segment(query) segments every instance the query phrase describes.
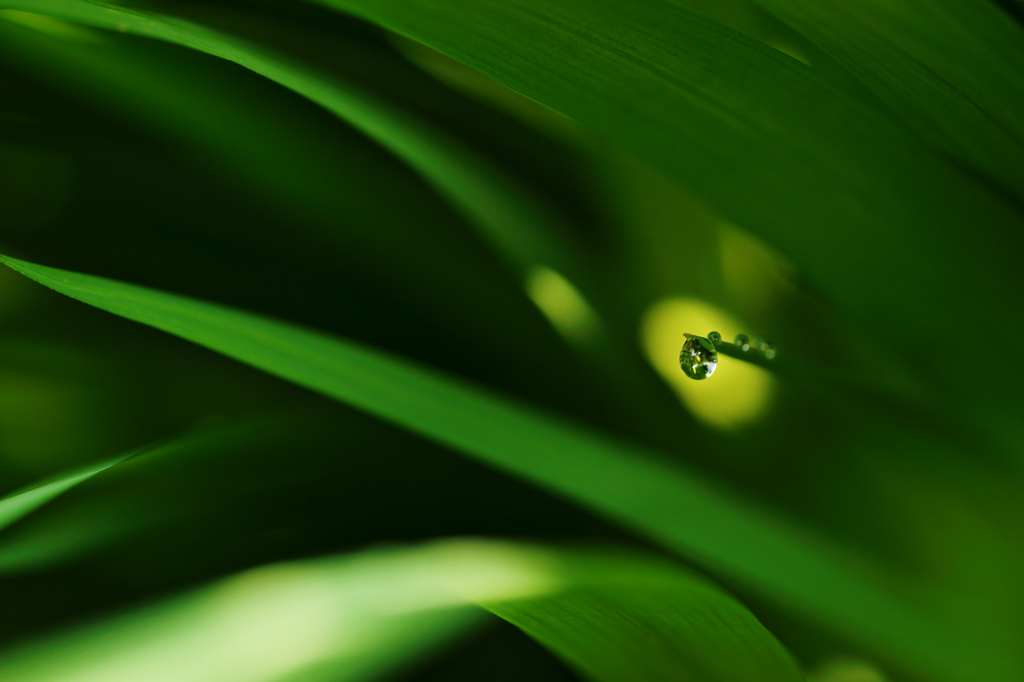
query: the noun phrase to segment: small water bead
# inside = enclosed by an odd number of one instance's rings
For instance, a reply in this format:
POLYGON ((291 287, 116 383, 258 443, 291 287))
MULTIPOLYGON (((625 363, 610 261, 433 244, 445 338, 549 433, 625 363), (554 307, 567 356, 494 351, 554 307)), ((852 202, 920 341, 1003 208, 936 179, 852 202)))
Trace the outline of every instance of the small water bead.
POLYGON ((739 334, 735 339, 735 345, 740 347, 741 350, 746 351, 750 349, 749 337, 744 334, 739 334))
POLYGON ((714 344, 718 344, 722 341, 722 337, 720 333, 716 331, 713 331, 709 333, 707 338, 714 344))
POLYGON ((718 356, 713 344, 708 338, 689 335, 680 352, 680 365, 686 376, 695 380, 702 380, 711 376, 717 367, 718 356))

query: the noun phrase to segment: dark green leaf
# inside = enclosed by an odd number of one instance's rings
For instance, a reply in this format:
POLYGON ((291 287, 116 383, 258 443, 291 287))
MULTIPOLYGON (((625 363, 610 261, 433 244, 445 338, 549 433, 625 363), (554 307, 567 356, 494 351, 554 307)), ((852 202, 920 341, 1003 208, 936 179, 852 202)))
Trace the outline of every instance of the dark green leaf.
POLYGON ((895 578, 882 579, 859 559, 816 538, 761 509, 720 490, 694 474, 659 461, 655 455, 355 343, 235 310, 110 280, 4 258, 3 262, 37 281, 78 300, 177 335, 374 414, 492 465, 568 496, 779 603, 866 644, 909 667, 942 680, 969 680, 983 669, 988 680, 1010 679, 1018 665, 1015 653, 1003 652, 972 636, 965 626, 910 602, 895 590, 895 578))
POLYGON ((939 340, 952 329, 981 330, 998 324, 1014 356, 1024 351, 1024 318, 1015 314, 1022 288, 1016 254, 1024 221, 1015 209, 935 152, 875 104, 780 52, 662 0, 573 2, 569 0, 461 0, 439 3, 428 0, 324 0, 324 4, 348 11, 424 43, 577 120, 660 167, 703 197, 738 225, 760 235, 794 261, 810 283, 856 322, 867 340, 884 330, 888 352, 921 368, 919 379, 934 389, 962 392, 962 415, 984 428, 998 430, 1011 457, 1020 458, 1019 432, 1005 433, 1011 415, 1020 412, 1024 367, 1010 362, 998 372, 949 372, 949 350, 939 340))
POLYGON ((549 264, 581 279, 576 252, 557 240, 564 230, 548 228, 560 219, 503 171, 431 125, 350 84, 262 48, 192 23, 84 0, 4 0, 0 8, 36 13, 107 29, 159 39, 232 61, 288 88, 331 111, 406 162, 472 221, 520 273, 539 262, 549 264))
POLYGON ((756 0, 759 4, 782 18, 859 77, 909 127, 939 149, 986 174, 1017 194, 1018 200, 1024 199, 1024 123, 1019 113, 1024 107, 1024 83, 1018 66, 1024 62, 1024 33, 990 1, 952 0, 939 3, 920 3, 903 0, 882 3, 866 0, 827 4, 800 0, 756 0))

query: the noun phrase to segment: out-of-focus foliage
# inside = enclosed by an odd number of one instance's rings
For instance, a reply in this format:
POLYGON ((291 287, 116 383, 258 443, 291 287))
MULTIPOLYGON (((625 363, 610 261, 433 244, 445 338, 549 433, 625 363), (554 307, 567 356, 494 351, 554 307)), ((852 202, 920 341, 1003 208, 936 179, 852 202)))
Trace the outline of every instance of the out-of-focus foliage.
POLYGON ((798 667, 785 650, 746 609, 716 587, 661 560, 631 554, 547 548, 464 540, 399 550, 393 549, 296 565, 272 565, 232 578, 220 584, 99 626, 93 625, 13 655, 0 668, 5 680, 62 680, 207 679, 211 680, 292 679, 358 680, 376 678, 402 661, 459 634, 481 618, 477 604, 517 624, 592 679, 612 681, 636 679, 673 680, 684 674, 690 679, 717 681, 767 680, 787 682, 803 679, 798 667))
POLYGON ((1024 675, 1023 391, 1020 257, 1024 243, 1024 17, 1016 0, 808 2, 804 0, 317 0, 135 0, 114 6, 86 0, 0 0, 0 254, 0 396, 0 678, 71 680, 512 680, 747 679, 1013 681, 1024 675), (775 339, 772 361, 723 347, 715 376, 689 382, 675 364, 684 333, 708 332, 775 339), (450 540, 398 549, 366 546, 464 535, 530 538, 545 544, 450 540))

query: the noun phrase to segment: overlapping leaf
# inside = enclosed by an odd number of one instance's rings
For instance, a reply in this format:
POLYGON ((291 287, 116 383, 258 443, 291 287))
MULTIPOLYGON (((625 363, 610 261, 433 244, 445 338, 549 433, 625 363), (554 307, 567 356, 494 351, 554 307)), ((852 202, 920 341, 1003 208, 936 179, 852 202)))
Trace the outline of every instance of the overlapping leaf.
POLYGON ((1007 430, 1009 414, 1020 409, 1021 368, 1012 365, 997 373, 948 372, 948 351, 937 340, 951 328, 982 329, 998 322, 1016 353, 1024 336, 1024 319, 1015 313, 1022 286, 1012 254, 1024 220, 1011 206, 937 154, 876 105, 786 55, 699 16, 660 0, 575 2, 568 0, 460 1, 440 3, 425 0, 325 0, 326 4, 355 14, 420 41, 581 122, 660 167, 708 200, 737 224, 759 234, 795 261, 810 282, 867 330, 885 329, 892 354, 913 347, 913 363, 926 370, 921 380, 964 393, 964 413, 990 429, 1007 430))
POLYGON ((142 450, 86 467, 77 471, 8 495, 0 499, 0 530, 23 517, 67 491, 94 476, 142 452, 142 450))
POLYGON ((591 679, 604 682, 691 680, 695 682, 795 682, 803 678, 791 657, 749 612, 720 589, 657 558, 605 550, 569 550, 477 541, 449 541, 417 548, 383 550, 301 564, 269 566, 228 579, 220 584, 34 645, 0 659, 0 675, 9 682, 153 680, 243 682, 282 680, 373 680, 420 657, 480 623, 479 604, 521 627, 591 679))
POLYGON ((416 170, 491 239, 517 268, 523 269, 543 261, 579 278, 581 270, 575 251, 558 242, 560 229, 543 229, 559 219, 499 169, 428 124, 354 86, 256 46, 192 23, 107 5, 89 0, 4 0, 0 9, 18 10, 167 41, 240 64, 325 107, 398 156, 416 170))
POLYGON ((778 519, 727 494, 686 471, 659 463, 650 454, 373 350, 267 318, 119 282, 4 258, 3 262, 39 282, 76 299, 182 337, 374 414, 494 466, 556 491, 606 515, 796 611, 834 628, 910 667, 944 680, 967 680, 983 669, 990 680, 1008 679, 1018 665, 1014 655, 994 649, 960 627, 912 606, 854 559, 778 519))
MULTIPOLYGON (((586 251, 571 238, 561 216, 517 179, 443 131, 359 87, 249 43, 193 23, 107 5, 89 0, 13 0, 1 3, 0 8, 25 11, 170 42, 235 62, 321 105, 375 141, 413 168, 492 243, 519 279, 539 265, 550 266, 569 277, 604 313, 615 316, 614 302, 582 255, 586 251)), ((647 367, 640 364, 636 352, 608 336, 590 348, 596 371, 602 373, 618 392, 631 391, 635 397, 619 408, 641 421, 665 408, 652 393, 654 378, 647 367)), ((115 82, 145 81, 145 67, 112 63, 94 48, 83 53, 84 63, 76 67, 115 82)), ((406 245, 405 252, 423 258, 409 269, 421 272, 427 262, 433 270, 457 268, 449 251, 429 242, 421 254, 415 243, 406 245), (430 257, 438 252, 445 262, 430 257)), ((245 151, 254 134, 240 135, 236 131, 222 140, 236 160, 258 168, 267 155, 245 151)), ((158 102, 170 96, 167 90, 143 86, 147 98, 158 102)), ((393 242, 377 240, 373 254, 385 258, 393 242)), ((469 279, 455 283, 460 298, 477 286, 469 279)), ((373 218, 375 223, 397 218, 391 210, 373 218)), ((61 50, 76 63, 75 49, 64 46, 61 50)), ((410 278, 412 289, 422 288, 416 279, 410 278)), ((632 329, 619 336, 632 339, 632 329)), ((359 209, 372 212, 373 204, 359 209)), ((315 181, 316 187, 331 178, 315 181)), ((207 116, 202 126, 211 126, 207 116)))

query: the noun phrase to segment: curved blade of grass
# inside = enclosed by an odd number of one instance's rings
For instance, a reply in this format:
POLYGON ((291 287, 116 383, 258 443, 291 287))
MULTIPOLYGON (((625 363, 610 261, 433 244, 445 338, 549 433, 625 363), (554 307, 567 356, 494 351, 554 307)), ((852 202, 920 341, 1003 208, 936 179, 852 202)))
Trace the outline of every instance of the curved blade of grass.
POLYGON ((936 3, 862 1, 824 3, 802 0, 756 0, 762 6, 805 35, 868 85, 910 128, 947 153, 993 177, 1024 200, 1024 142, 1024 83, 1018 66, 1024 62, 1024 33, 992 3, 955 0, 936 3))
POLYGON ((760 508, 723 491, 679 467, 660 462, 655 455, 358 344, 252 314, 128 284, 1 257, 2 262, 42 284, 80 301, 185 338, 402 426, 488 464, 561 493, 759 593, 868 646, 913 669, 949 681, 975 679, 981 669, 990 680, 1004 680, 1021 668, 1016 655, 998 650, 972 636, 965 626, 915 606, 895 590, 893 583, 844 550, 828 544, 760 508))
POLYGON ((48 642, 33 643, 0 657, 0 676, 7 682, 57 680, 64 682, 270 682, 287 679, 348 681, 376 679, 445 644, 481 622, 482 611, 455 594, 440 592, 430 579, 418 576, 413 565, 370 555, 338 561, 264 567, 105 622, 86 625, 48 642))
MULTIPOLYGON (((695 682, 741 682, 745 680, 803 680, 798 665, 753 615, 724 591, 695 575, 654 557, 603 550, 562 550, 551 548, 507 547, 520 557, 542 563, 556 577, 558 589, 550 593, 514 599, 477 599, 484 607, 525 631, 569 663, 588 679, 609 682, 691 680, 695 682)), ((473 544, 467 548, 479 551, 473 544)))
POLYGON ((964 409, 981 424, 1006 424, 1020 408, 1024 368, 1008 363, 1005 372, 951 376, 945 345, 921 343, 922 338, 941 339, 949 328, 983 329, 997 320, 1014 342, 1014 353, 1024 352, 1024 318, 1015 314, 1021 289, 1013 235, 1024 231, 1024 218, 986 188, 950 164, 879 107, 784 54, 662 0, 576 2, 566 0, 320 0, 325 4, 357 15, 426 44, 583 123, 666 171, 724 213, 730 221, 763 237, 796 263, 808 280, 868 330, 885 329, 895 348, 913 348, 914 360, 938 382, 971 396, 964 409), (962 286, 965 272, 973 285, 962 286))
POLYGON ((150 447, 134 450, 127 454, 96 464, 90 465, 74 472, 30 487, 10 494, 0 500, 0 530, 6 527, 88 479, 152 448, 150 447))
MULTIPOLYGON (((582 290, 584 299, 597 306, 598 318, 611 319, 617 312, 614 300, 580 255, 587 251, 568 237, 572 232, 554 210, 514 177, 436 127, 351 84, 235 38, 192 23, 114 7, 89 0, 0 0, 0 6, 165 41, 232 61, 290 89, 330 111, 406 162, 484 234, 522 282, 540 265, 553 267, 582 290)), ((83 73, 100 75, 108 91, 118 83, 128 83, 132 107, 156 107, 164 119, 184 108, 175 125, 219 139, 217 144, 247 168, 246 175, 258 174, 260 161, 281 155, 281 147, 253 152, 252 139, 275 140, 280 134, 265 135, 253 127, 262 123, 250 113, 238 117, 240 121, 258 121, 240 133, 231 120, 219 121, 203 112, 201 125, 195 123, 193 98, 174 94, 174 79, 154 87, 144 64, 118 56, 115 46, 85 47, 70 44, 57 52, 70 66, 58 66, 65 79, 83 73)), ((635 395, 618 409, 652 430, 660 430, 651 417, 676 408, 653 391, 657 380, 632 348, 632 318, 626 330, 596 325, 586 343, 576 347, 616 393, 635 395)), ((409 276, 429 261, 430 272, 454 262, 451 249, 439 248, 429 234, 414 234, 401 252, 428 259, 395 267, 413 291, 436 290, 440 284, 409 276)), ((311 205, 309 190, 340 181, 335 175, 306 183, 304 173, 283 169, 275 162, 273 184, 284 173, 290 185, 302 185, 301 201, 311 205)), ((455 292, 441 290, 446 311, 478 310, 476 306, 457 307, 456 302, 476 285, 461 279, 451 282, 455 292)), ((386 225, 388 220, 410 222, 409 212, 381 211, 370 205, 374 225, 386 225)), ((393 259, 392 240, 376 240, 370 253, 393 259)), ((216 109, 227 108, 219 117, 232 118, 231 105, 216 101, 216 109)), ((301 143, 304 136, 292 133, 292 144, 301 143)), ((335 229, 336 214, 328 229, 335 229)))
MULTIPOLYGON (((112 507, 85 504, 62 516, 51 517, 31 526, 0 537, 0 575, 33 570, 40 567, 53 565, 88 552, 144 527, 168 511, 155 509, 125 511, 125 507, 118 505, 112 507)), ((295 441, 289 432, 292 422, 286 419, 265 419, 202 430, 167 441, 135 450, 123 455, 10 495, 0 500, 0 530, 46 504, 65 492, 99 474, 142 455, 151 458, 208 455, 212 452, 236 448, 241 449, 276 438, 282 443, 295 441)))
POLYGON ((310 246, 371 289, 402 292, 402 299, 468 337, 467 342, 486 348, 511 362, 564 363, 565 353, 531 304, 523 299, 520 280, 496 267, 486 242, 461 234, 467 228, 436 194, 375 145, 270 83, 265 84, 229 64, 212 64, 207 56, 146 40, 127 39, 37 15, 23 15, 37 19, 52 30, 76 30, 85 37, 74 41, 0 19, 0 62, 103 107, 131 125, 154 128, 161 139, 174 136, 174 151, 205 172, 259 195, 251 200, 280 211, 275 222, 299 233, 284 246, 270 233, 261 238, 259 230, 240 233, 230 222, 222 227, 233 243, 298 262, 310 246), (524 330, 550 345, 542 350, 537 343, 528 355, 512 338, 514 330, 524 330))
POLYGON ((537 263, 548 263, 587 286, 589 278, 575 255, 580 251, 558 241, 564 233, 559 217, 509 175, 435 127, 350 84, 252 44, 192 23, 99 3, 92 0, 2 0, 0 9, 16 10, 45 15, 64 20, 165 41, 237 63, 324 107, 402 159, 473 223, 522 276, 537 263))
POLYGON ((611 682, 690 680, 694 682, 797 682, 803 675, 785 650, 744 607, 718 588, 660 559, 606 550, 570 550, 478 541, 447 541, 421 547, 382 550, 300 564, 267 566, 229 579, 211 587, 40 643, 0 659, 0 674, 6 682, 158 680, 237 682, 284 680, 371 680, 438 647, 481 621, 480 604, 525 630, 592 680, 611 682))

